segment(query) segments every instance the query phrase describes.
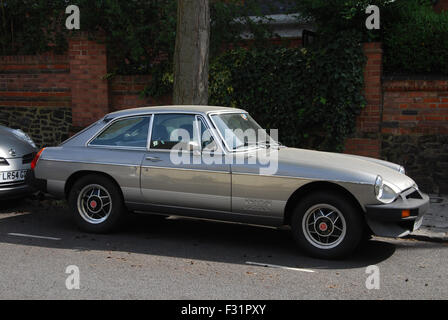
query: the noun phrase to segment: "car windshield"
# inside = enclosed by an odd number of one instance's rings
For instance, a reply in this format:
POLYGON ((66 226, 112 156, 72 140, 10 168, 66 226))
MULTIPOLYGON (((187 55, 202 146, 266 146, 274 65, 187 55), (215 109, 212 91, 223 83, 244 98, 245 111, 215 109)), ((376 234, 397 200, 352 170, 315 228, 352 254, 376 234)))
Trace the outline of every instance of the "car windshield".
POLYGON ((241 150, 259 147, 265 147, 269 145, 272 140, 263 128, 247 113, 225 113, 221 114, 211 115, 211 119, 220 133, 229 150, 241 150))

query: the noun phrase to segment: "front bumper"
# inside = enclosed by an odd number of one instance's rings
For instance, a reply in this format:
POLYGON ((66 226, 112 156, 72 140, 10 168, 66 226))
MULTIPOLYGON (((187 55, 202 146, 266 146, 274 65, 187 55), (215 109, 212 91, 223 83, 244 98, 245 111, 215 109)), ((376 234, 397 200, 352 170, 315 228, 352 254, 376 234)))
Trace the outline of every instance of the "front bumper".
POLYGON ((32 188, 28 185, 24 184, 17 184, 15 185, 6 185, 0 186, 0 200, 5 200, 10 199, 17 198, 29 195, 33 192, 32 188))
POLYGON ((427 195, 414 188, 404 191, 392 204, 372 205, 366 206, 366 219, 369 226, 375 235, 386 237, 403 237, 416 230, 422 225, 424 214, 428 211, 430 199, 427 195), (407 217, 402 217, 403 210, 408 210, 410 215, 407 217))

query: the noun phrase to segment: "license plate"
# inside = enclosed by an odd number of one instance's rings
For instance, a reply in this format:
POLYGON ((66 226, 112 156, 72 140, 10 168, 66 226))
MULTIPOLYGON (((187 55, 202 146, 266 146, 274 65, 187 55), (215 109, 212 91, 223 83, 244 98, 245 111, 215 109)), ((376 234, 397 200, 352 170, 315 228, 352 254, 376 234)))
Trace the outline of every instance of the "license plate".
POLYGON ((17 171, 1 172, 0 175, 0 183, 17 182, 25 181, 25 175, 26 177, 27 170, 19 170, 17 171))

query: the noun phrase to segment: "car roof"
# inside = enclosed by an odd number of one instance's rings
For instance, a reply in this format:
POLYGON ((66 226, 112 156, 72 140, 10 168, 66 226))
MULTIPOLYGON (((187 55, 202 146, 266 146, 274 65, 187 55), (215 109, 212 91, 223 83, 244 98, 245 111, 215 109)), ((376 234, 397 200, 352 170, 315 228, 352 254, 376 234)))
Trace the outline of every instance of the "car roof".
POLYGON ((234 112, 238 113, 247 111, 241 109, 224 107, 210 106, 204 106, 182 105, 170 105, 168 106, 162 106, 146 107, 138 108, 123 110, 111 113, 106 116, 106 118, 115 118, 125 116, 129 116, 145 114, 153 113, 168 112, 189 112, 205 114, 212 112, 234 112))

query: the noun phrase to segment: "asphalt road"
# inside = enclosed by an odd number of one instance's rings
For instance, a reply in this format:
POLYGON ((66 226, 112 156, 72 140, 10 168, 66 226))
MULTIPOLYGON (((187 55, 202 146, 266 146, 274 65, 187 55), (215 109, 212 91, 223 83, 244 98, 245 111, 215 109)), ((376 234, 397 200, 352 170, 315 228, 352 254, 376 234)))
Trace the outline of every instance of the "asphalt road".
POLYGON ((182 219, 162 219, 144 215, 132 216, 120 232, 110 235, 92 235, 81 232, 74 226, 66 208, 33 201, 18 200, 11 202, 0 202, 0 299, 448 299, 447 265, 448 261, 448 243, 419 241, 412 239, 391 239, 373 238, 351 259, 344 261, 323 261, 307 257, 296 248, 288 232, 269 228, 182 219), (66 286, 67 266, 78 266, 80 278, 80 290, 68 290, 66 286), (380 289, 366 289, 367 276, 366 268, 371 265, 378 266, 380 273, 380 289), (269 267, 253 265, 258 263, 269 267))

